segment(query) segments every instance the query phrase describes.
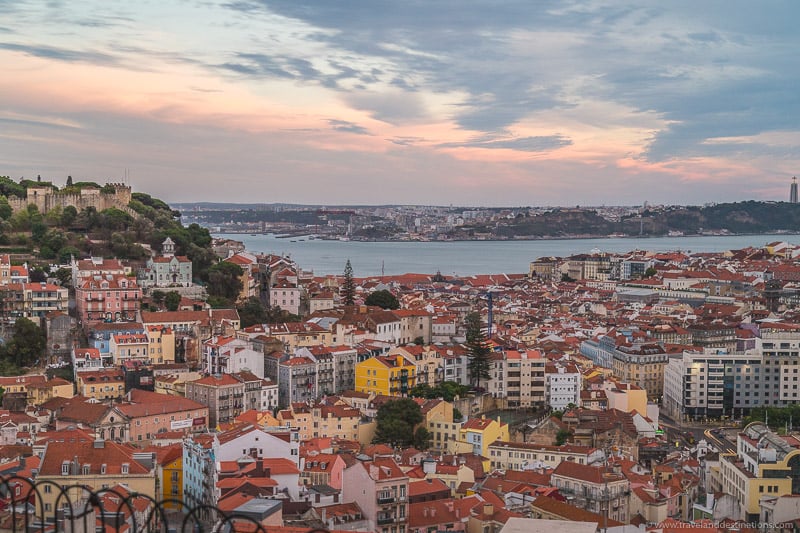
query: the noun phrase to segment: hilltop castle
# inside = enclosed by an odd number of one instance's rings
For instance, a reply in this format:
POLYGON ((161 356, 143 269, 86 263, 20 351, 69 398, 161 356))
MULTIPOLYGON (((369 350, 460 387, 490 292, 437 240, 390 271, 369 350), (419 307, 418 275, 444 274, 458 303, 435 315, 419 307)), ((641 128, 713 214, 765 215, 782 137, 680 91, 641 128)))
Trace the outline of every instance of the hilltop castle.
POLYGON ((40 213, 45 213, 57 207, 64 208, 68 206, 73 206, 79 211, 93 206, 98 212, 113 207, 124 211, 135 217, 135 213, 128 206, 132 198, 131 187, 123 184, 114 183, 109 185, 114 192, 104 192, 95 187, 85 187, 76 192, 68 191, 59 191, 49 187, 28 187, 26 199, 8 196, 8 202, 15 213, 25 209, 31 204, 36 205, 40 213))

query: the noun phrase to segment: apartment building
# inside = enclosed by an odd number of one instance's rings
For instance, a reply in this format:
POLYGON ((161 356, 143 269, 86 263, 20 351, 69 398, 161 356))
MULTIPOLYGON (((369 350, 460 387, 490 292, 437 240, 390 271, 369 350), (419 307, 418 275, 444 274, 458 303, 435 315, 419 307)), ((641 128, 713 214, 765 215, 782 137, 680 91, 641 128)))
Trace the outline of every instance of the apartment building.
POLYGON ((416 385, 416 365, 414 361, 408 358, 402 353, 392 353, 383 355, 376 355, 356 364, 356 390, 360 392, 378 394, 387 396, 402 397, 406 396, 409 390, 416 385))
POLYGON ((508 408, 523 407, 533 407, 544 406, 546 402, 546 395, 545 370, 547 359, 537 350, 518 351, 513 349, 493 353, 490 372, 491 376, 488 385, 488 390, 495 398, 505 398, 508 408))
POLYGON ((630 483, 624 475, 617 471, 601 466, 594 466, 568 461, 564 461, 557 465, 551 476, 551 485, 559 489, 560 493, 566 497, 568 503, 585 510, 606 516, 610 519, 625 523, 629 521, 628 505, 630 489, 630 483))
POLYGON ((582 375, 578 368, 573 363, 549 363, 545 365, 545 403, 555 410, 562 410, 566 408, 571 404, 576 406, 580 406, 580 393, 582 389, 582 375))
POLYGON ((490 444, 488 448, 488 455, 492 469, 529 470, 544 468, 555 468, 564 461, 569 461, 583 465, 597 465, 605 459, 604 451, 593 447, 570 444, 565 444, 560 446, 502 441, 498 440, 490 444))
POLYGON ((671 355, 665 371, 663 409, 673 418, 686 417, 697 419, 727 416, 738 417, 746 415, 752 407, 763 405, 767 397, 777 400, 784 398, 793 399, 800 393, 796 360, 784 368, 779 365, 764 365, 764 357, 759 353, 720 353, 720 350, 709 349, 704 351, 685 351, 681 354, 671 355))
POLYGON ((356 502, 362 510, 364 518, 369 521, 369 530, 384 533, 406 533, 408 521, 408 505, 409 479, 393 459, 382 458, 371 461, 359 461, 345 469, 342 478, 342 497, 344 502, 356 502))
POLYGON ((747 521, 752 520, 758 522, 760 518, 760 502, 763 496, 776 497, 800 493, 800 440, 790 435, 785 436, 777 435, 760 422, 750 423, 738 436, 736 453, 721 454, 719 464, 719 473, 722 491, 731 495, 735 498, 740 515, 731 517, 747 521))

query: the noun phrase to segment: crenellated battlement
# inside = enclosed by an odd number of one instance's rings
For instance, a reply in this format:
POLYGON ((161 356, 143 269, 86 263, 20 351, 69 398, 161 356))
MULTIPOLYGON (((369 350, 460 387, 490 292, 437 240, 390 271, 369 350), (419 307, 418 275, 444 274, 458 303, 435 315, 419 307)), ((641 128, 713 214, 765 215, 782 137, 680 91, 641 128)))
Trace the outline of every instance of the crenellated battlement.
POLYGON ((27 209, 27 205, 36 205, 41 213, 46 213, 52 209, 73 206, 79 211, 93 206, 97 211, 113 208, 117 208, 135 217, 136 213, 128 207, 132 197, 131 186, 119 183, 109 183, 105 188, 113 188, 113 192, 107 192, 95 187, 84 187, 79 192, 67 191, 59 191, 49 187, 28 187, 26 199, 9 197, 8 202, 15 213, 27 209))

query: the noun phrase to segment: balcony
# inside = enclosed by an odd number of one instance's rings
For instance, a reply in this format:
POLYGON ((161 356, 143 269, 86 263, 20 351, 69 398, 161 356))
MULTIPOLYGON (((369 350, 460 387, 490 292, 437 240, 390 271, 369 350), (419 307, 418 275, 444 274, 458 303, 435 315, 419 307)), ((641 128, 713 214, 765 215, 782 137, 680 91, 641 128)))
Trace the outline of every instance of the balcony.
POLYGON ((377 520, 377 524, 380 525, 390 524, 394 522, 395 518, 392 516, 384 516, 382 517, 378 517, 377 520))
POLYGON ((382 505, 385 504, 392 503, 396 500, 395 499, 392 495, 378 495, 377 499, 377 503, 382 505))

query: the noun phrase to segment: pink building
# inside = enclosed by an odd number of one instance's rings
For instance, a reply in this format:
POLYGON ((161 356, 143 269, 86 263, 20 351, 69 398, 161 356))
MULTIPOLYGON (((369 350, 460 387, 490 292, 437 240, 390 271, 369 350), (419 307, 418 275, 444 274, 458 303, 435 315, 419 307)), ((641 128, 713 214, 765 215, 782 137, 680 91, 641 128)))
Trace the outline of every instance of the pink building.
POLYGON ((150 441, 162 433, 179 431, 186 434, 190 432, 207 430, 208 408, 201 404, 185 398, 134 389, 128 394, 130 402, 115 404, 114 409, 124 416, 129 422, 128 440, 132 442, 150 441))
POLYGON ((370 530, 385 533, 405 533, 408 520, 408 492, 409 478, 399 467, 393 459, 376 459, 372 461, 360 461, 345 469, 342 481, 342 491, 343 501, 357 503, 362 510, 365 518, 370 522, 370 530))
POLYGON ((84 279, 76 288, 75 294, 76 302, 76 308, 79 320, 84 324, 103 321, 107 322, 134 321, 140 308, 141 290, 138 286, 135 279, 121 274, 107 274, 84 279))

